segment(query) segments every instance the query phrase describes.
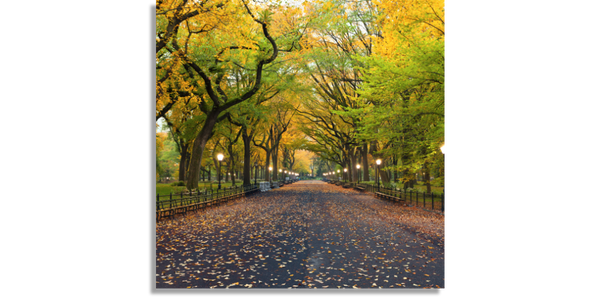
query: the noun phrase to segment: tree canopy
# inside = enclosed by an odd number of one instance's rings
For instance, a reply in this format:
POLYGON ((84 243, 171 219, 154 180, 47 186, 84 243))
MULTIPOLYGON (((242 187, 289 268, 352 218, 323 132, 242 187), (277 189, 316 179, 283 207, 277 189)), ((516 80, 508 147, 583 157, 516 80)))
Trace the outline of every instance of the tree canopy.
MULTIPOLYGON (((415 181, 415 174, 421 173, 428 183, 431 175, 443 179, 443 156, 439 149, 444 140, 444 2, 434 0, 413 0, 391 1, 376 0, 262 1, 238 0, 228 1, 210 0, 202 1, 157 1, 156 52, 156 120, 162 119, 179 154, 178 179, 186 182, 188 189, 197 187, 198 180, 207 167, 216 168, 215 153, 226 154, 226 171, 233 176, 242 176, 245 185, 259 169, 263 178, 269 181, 268 167, 272 167, 275 178, 280 168, 313 176, 339 168, 348 168, 348 179, 368 181, 374 174, 375 159, 382 159, 381 180, 387 183, 397 181, 409 188, 415 181)), ((167 136, 157 134, 157 154, 164 158, 167 136)), ((157 155, 157 172, 164 173, 157 155)))

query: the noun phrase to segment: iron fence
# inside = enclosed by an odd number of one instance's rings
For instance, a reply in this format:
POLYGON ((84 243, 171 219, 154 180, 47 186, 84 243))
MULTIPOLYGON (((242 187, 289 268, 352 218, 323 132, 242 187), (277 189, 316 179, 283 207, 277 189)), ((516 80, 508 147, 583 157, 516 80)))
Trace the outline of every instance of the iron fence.
POLYGON ((157 194, 156 201, 156 214, 157 220, 179 214, 217 204, 240 196, 252 192, 257 191, 259 188, 257 184, 246 186, 234 186, 216 190, 208 189, 202 192, 189 193, 187 194, 182 192, 176 195, 171 194, 167 195, 163 195, 157 194))
POLYGON ((359 183, 339 182, 332 180, 325 180, 329 183, 339 185, 348 188, 352 188, 373 193, 381 197, 392 200, 397 201, 416 206, 421 208, 445 212, 445 193, 433 193, 435 192, 428 193, 415 190, 410 190, 406 191, 393 187, 378 186, 373 184, 359 183))

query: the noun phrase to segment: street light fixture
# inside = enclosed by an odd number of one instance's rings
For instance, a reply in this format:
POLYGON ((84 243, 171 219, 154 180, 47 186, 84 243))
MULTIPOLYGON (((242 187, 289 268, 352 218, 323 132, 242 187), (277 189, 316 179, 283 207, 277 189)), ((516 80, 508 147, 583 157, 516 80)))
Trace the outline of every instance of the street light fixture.
POLYGON ((219 170, 218 179, 219 183, 218 185, 218 189, 221 189, 221 163, 224 158, 224 155, 220 153, 217 156, 217 158, 219 162, 219 170))
POLYGON ((356 167, 358 171, 358 183, 360 183, 360 166, 361 168, 360 164, 357 164, 356 167))
POLYGON ((271 173, 273 172, 271 172, 273 168, 270 166, 269 166, 268 170, 269 168, 269 182, 271 182, 272 178, 271 177, 271 173))
POLYGON ((379 179, 380 179, 379 174, 379 167, 382 161, 380 160, 382 159, 377 159, 376 161, 377 167, 376 166, 377 171, 376 174, 377 180, 378 192, 380 188, 380 184, 379 179))
POLYGON ((346 182, 347 178, 347 168, 344 168, 344 179, 346 182))

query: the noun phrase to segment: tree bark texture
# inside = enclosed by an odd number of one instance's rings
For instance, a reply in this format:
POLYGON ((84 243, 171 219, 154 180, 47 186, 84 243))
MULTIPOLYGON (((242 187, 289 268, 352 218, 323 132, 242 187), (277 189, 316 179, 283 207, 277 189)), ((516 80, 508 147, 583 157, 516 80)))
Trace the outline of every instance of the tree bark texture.
POLYGON ((365 168, 365 170, 363 172, 363 181, 370 181, 368 168, 370 167, 368 161, 368 152, 367 145, 365 144, 363 144, 363 146, 360 150, 360 152, 362 156, 362 163, 361 167, 365 168))
POLYGON ((195 139, 193 144, 190 167, 189 177, 187 182, 186 187, 189 190, 198 188, 198 171, 200 167, 204 149, 206 145, 212 134, 213 129, 217 121, 218 113, 210 112, 206 119, 205 123, 201 130, 195 139))
POLYGON ((251 155, 250 146, 252 138, 252 134, 247 134, 247 129, 246 127, 242 127, 242 138, 244 146, 244 154, 243 181, 243 185, 246 186, 252 185, 250 180, 251 176, 251 155))

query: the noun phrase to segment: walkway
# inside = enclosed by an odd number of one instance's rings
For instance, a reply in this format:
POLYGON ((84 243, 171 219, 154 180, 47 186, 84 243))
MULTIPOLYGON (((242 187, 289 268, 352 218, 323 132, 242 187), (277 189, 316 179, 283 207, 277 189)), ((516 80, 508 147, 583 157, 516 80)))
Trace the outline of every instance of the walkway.
POLYGON ((370 195, 316 181, 301 181, 282 188, 244 198, 235 203, 197 212, 157 224, 156 288, 444 288, 444 218, 440 215, 379 200, 370 195))

